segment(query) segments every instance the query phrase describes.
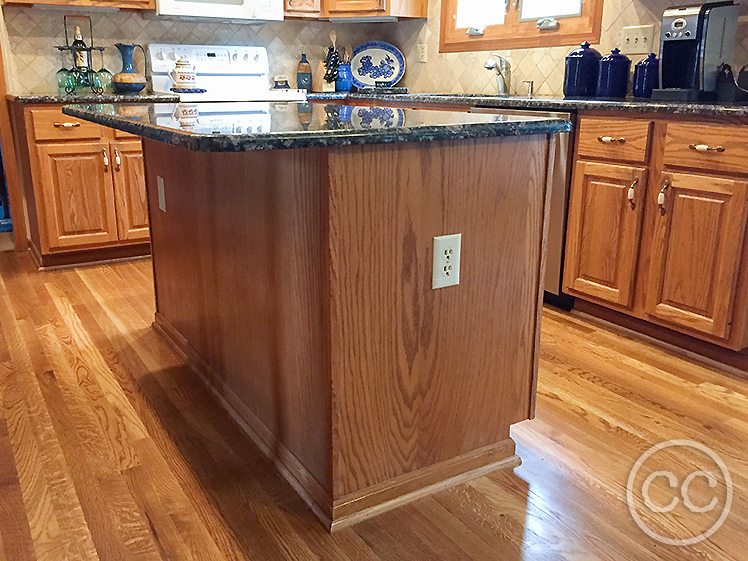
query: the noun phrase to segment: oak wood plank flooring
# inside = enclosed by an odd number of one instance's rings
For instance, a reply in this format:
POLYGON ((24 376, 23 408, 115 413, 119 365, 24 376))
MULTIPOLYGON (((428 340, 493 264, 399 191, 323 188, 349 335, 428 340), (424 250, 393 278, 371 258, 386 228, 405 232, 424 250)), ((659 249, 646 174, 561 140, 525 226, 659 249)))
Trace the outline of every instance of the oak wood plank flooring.
MULTIPOLYGON (((511 429, 524 464, 512 471, 495 472, 329 535, 297 496, 150 325, 154 311, 151 263, 146 259, 37 273, 28 256, 0 251, 0 561, 321 560, 341 561, 478 560, 745 560, 748 487, 748 379, 735 378, 551 308, 544 310, 536 418, 511 429), (649 446, 670 438, 691 438, 712 447, 726 462, 734 479, 735 497, 731 513, 722 528, 705 542, 683 548, 655 543, 635 526, 625 504, 625 484, 631 465, 649 446)), ((690 456, 675 452, 666 458, 676 466, 689 466, 690 456)), ((690 528, 693 520, 665 519, 672 527, 690 528)))

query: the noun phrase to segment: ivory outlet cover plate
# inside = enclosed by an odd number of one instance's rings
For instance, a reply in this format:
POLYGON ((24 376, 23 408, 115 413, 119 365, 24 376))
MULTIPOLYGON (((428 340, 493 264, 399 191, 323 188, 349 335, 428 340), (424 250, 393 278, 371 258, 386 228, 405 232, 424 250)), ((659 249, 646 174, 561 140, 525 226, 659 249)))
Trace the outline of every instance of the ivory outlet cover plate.
POLYGON ((454 234, 434 237, 433 256, 432 285, 432 289, 442 288, 459 284, 461 243, 461 234, 454 234))
POLYGON ((427 44, 416 44, 416 61, 419 63, 427 63, 427 44))
POLYGON ((166 212, 165 191, 165 187, 163 178, 161 176, 157 176, 157 192, 158 206, 161 211, 166 212))

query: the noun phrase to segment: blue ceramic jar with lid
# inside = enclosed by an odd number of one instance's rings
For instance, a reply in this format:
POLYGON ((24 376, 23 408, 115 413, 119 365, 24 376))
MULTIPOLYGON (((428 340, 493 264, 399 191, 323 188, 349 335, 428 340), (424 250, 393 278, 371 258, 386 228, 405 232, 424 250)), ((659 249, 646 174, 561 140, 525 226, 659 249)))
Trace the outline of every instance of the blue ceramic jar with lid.
POLYGON ((647 58, 642 60, 635 65, 633 89, 633 94, 635 98, 650 98, 653 90, 659 87, 659 61, 654 53, 650 53, 647 58))
POLYGON ((586 41, 581 44, 580 48, 574 50, 566 57, 565 62, 564 94, 566 98, 575 98, 594 97, 595 95, 598 77, 598 69, 601 56, 598 51, 590 47, 589 43, 586 41))
POLYGON ((599 98, 624 98, 626 95, 629 71, 631 62, 629 58, 621 54, 619 49, 615 48, 607 55, 601 58, 599 62, 599 69, 596 96, 599 98))

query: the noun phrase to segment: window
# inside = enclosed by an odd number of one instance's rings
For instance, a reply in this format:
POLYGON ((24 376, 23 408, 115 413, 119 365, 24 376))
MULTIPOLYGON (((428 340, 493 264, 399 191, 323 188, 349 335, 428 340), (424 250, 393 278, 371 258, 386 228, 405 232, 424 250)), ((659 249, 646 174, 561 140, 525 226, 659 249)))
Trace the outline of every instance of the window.
POLYGON ((586 40, 593 44, 598 43, 600 38, 603 0, 442 0, 440 39, 440 52, 453 52, 571 45, 576 45, 586 40))

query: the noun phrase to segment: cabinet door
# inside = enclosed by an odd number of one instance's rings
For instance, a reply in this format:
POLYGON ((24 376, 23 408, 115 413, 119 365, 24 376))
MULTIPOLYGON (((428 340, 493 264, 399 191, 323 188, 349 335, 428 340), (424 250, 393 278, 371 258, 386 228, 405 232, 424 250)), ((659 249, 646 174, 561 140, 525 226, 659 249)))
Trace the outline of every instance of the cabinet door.
POLYGON ((116 216, 110 162, 109 146, 105 143, 63 143, 37 146, 39 162, 46 234, 49 248, 67 248, 109 242, 117 240, 116 216))
POLYGON ((115 201, 117 213, 117 225, 120 240, 140 240, 149 238, 148 215, 142 149, 141 142, 137 141, 116 142, 111 144, 113 163, 115 201))
POLYGON ((723 338, 728 337, 737 276, 742 249, 746 215, 746 181, 677 173, 663 173, 660 185, 663 195, 655 221, 652 256, 646 298, 646 312, 659 319, 723 338))
POLYGON ((579 161, 576 166, 574 182, 572 186, 569 212, 564 279, 565 289, 574 294, 585 295, 624 307, 631 307, 641 227, 642 207, 646 186, 646 168, 579 161))
POLYGON ((387 0, 327 0, 327 9, 330 13, 341 12, 381 12, 385 11, 386 3, 387 0))

